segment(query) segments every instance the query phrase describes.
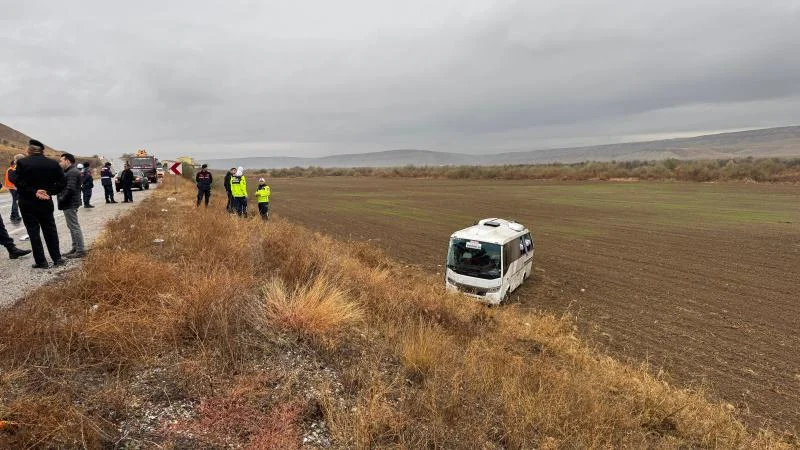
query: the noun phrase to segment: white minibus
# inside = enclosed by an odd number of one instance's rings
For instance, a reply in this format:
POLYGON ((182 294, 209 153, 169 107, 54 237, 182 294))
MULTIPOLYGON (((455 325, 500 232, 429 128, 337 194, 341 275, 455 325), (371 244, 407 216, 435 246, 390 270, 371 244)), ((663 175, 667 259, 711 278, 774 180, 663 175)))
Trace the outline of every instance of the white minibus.
POLYGON ((522 284, 532 273, 534 241, 530 231, 524 226, 516 222, 497 218, 483 219, 474 225, 451 234, 447 257, 445 278, 447 290, 460 292, 491 304, 499 304, 507 301, 510 293, 522 284))

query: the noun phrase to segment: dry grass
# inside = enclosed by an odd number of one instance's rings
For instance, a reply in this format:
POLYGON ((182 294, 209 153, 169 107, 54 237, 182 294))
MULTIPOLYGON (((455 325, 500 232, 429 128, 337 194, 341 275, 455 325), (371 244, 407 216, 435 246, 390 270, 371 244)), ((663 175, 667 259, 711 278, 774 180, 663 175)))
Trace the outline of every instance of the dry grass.
POLYGON ((326 342, 332 342, 336 335, 349 330, 363 319, 363 314, 360 308, 353 303, 348 301, 343 291, 324 279, 318 278, 308 284, 299 286, 290 291, 280 279, 273 279, 262 287, 263 304, 269 324, 274 328, 284 328, 326 342))
POLYGON ((645 368, 630 367, 592 352, 575 336, 569 319, 522 312, 514 308, 488 309, 458 296, 444 293, 438 280, 396 264, 372 246, 341 243, 276 218, 267 223, 225 215, 218 195, 211 203, 215 210, 192 209, 193 193, 187 182, 171 203, 163 187, 139 207, 139 216, 117 219, 84 264, 56 286, 43 287, 0 317, 0 418, 19 423, 14 433, 0 432, 0 446, 23 448, 143 446, 171 448, 206 447, 298 448, 311 423, 324 418, 334 447, 559 448, 657 447, 778 448, 797 444, 796 437, 746 429, 726 407, 708 401, 702 392, 673 388, 645 368))

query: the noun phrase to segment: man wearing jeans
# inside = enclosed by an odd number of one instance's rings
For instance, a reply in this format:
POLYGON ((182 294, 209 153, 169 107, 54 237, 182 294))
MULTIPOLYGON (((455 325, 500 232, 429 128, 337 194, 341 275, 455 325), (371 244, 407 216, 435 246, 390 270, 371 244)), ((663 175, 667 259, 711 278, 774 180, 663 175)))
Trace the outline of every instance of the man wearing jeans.
POLYGON ((82 183, 80 170, 77 169, 74 156, 69 153, 65 153, 60 157, 59 164, 65 172, 66 181, 66 185, 62 191, 58 194, 58 208, 63 211, 66 223, 71 235, 72 241, 72 250, 63 255, 68 258, 80 258, 85 256, 85 251, 83 235, 78 220, 78 209, 81 204, 82 183))

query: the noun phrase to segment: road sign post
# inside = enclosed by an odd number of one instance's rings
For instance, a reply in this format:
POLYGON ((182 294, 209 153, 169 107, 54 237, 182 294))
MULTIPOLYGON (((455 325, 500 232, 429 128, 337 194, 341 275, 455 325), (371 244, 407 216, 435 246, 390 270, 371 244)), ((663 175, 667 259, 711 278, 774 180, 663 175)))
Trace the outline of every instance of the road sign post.
POLYGON ((174 193, 177 193, 178 183, 178 176, 182 174, 182 163, 180 162, 176 162, 170 166, 168 172, 170 174, 174 176, 175 176, 175 182, 174 184, 175 188, 174 193))

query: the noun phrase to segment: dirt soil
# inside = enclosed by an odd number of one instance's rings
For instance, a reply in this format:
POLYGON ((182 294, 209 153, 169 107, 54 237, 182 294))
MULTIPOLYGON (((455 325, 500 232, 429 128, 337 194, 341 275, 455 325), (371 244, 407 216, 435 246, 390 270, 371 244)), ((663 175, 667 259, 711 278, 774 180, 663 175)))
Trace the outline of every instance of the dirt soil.
POLYGON ((330 177, 269 180, 272 190, 271 212, 339 238, 371 241, 401 260, 431 272, 434 283, 441 276, 449 234, 483 217, 513 218, 530 227, 536 238, 535 275, 511 297, 518 306, 574 316, 584 338, 599 349, 635 364, 648 363, 654 372, 665 371, 674 385, 706 388, 714 399, 733 405, 739 417, 752 427, 769 427, 796 433, 800 426, 800 254, 800 186, 783 185, 672 183, 584 183, 395 179, 330 177))

